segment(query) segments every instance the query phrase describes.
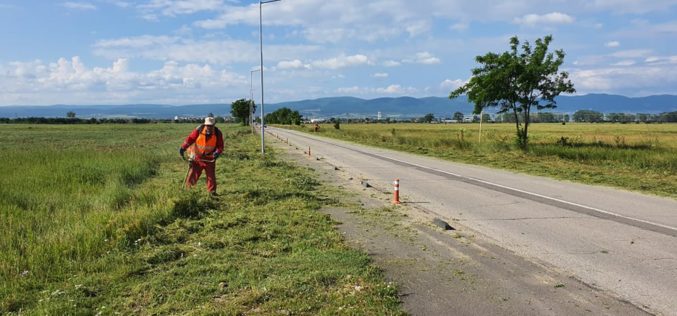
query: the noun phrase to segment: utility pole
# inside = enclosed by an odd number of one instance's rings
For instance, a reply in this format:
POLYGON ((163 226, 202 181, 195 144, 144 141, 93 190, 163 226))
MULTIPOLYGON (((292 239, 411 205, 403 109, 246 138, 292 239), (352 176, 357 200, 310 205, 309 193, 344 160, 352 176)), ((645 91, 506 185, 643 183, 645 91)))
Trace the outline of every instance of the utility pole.
POLYGON ((260 67, 261 75, 260 73, 261 87, 261 141, 261 153, 265 158, 265 129, 264 106, 264 73, 263 56, 263 52, 262 13, 262 8, 263 4, 280 1, 282 0, 264 0, 266 1, 259 0, 260 34, 260 67))

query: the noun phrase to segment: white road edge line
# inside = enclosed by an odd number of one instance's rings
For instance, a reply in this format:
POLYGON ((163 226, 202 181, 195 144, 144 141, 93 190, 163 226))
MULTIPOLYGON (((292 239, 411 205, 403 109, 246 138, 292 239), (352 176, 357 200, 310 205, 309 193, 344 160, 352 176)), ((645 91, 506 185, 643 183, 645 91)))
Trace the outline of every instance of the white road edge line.
MULTIPOLYGON (((523 190, 487 181, 471 177, 465 176, 451 172, 435 168, 433 168, 410 162, 401 160, 375 153, 370 153, 372 155, 410 165, 415 166, 419 168, 431 170, 436 172, 448 174, 459 178, 466 179, 487 184, 493 186, 515 191, 525 194, 530 195, 549 200, 578 207, 584 208, 608 215, 655 226, 675 231, 677 231, 677 227, 673 227, 645 220, 634 218, 608 211, 589 206, 563 200, 528 191, 523 190)), ((310 137, 303 135, 296 135, 303 137, 310 138, 310 137)))

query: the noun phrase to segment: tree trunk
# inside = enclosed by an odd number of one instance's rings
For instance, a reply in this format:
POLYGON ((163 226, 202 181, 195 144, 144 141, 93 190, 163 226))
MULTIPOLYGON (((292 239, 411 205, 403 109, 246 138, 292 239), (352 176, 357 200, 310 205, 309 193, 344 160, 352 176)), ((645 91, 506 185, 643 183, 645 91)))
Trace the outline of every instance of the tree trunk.
POLYGON ((520 149, 526 150, 526 130, 522 128, 519 118, 520 115, 518 113, 515 106, 513 104, 513 111, 515 119, 516 129, 516 143, 520 149))
POLYGON ((524 127, 522 137, 520 143, 521 147, 525 152, 528 148, 528 129, 530 122, 530 113, 529 108, 526 108, 524 112, 525 114, 524 123, 524 127))

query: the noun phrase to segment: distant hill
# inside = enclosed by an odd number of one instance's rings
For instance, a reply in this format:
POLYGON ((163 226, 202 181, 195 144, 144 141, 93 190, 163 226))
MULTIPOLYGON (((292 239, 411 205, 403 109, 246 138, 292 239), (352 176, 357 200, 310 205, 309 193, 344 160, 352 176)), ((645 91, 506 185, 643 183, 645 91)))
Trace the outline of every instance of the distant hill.
POLYGON ((473 108, 465 99, 450 100, 447 98, 436 97, 418 98, 407 97, 389 98, 380 98, 367 100, 351 97, 338 97, 334 98, 325 98, 313 100, 307 100, 274 104, 266 108, 272 111, 278 108, 287 107, 298 111, 306 117, 330 117, 334 116, 341 117, 375 117, 379 111, 383 117, 413 117, 422 116, 428 113, 433 113, 437 116, 450 116, 454 111, 458 111, 470 113, 473 108))
MULTIPOLYGON (((466 114, 470 114, 474 108, 464 96, 451 100, 447 98, 439 97, 413 98, 409 97, 387 98, 381 98, 366 100, 350 97, 336 97, 274 104, 266 108, 272 110, 285 106, 297 110, 307 117, 375 117, 379 111, 383 117, 419 117, 431 112, 437 117, 450 117, 457 111, 466 114)), ((677 111, 677 96, 669 95, 662 95, 633 98, 617 95, 594 94, 579 96, 562 96, 557 99, 557 108, 551 111, 556 112, 572 113, 578 110, 592 110, 604 113, 620 112, 627 113, 657 113, 677 111)))
MULTIPOLYGON (((268 113, 284 106, 298 111, 306 117, 311 118, 343 117, 374 117, 381 111, 382 117, 403 118, 419 117, 431 112, 437 117, 451 117, 456 111, 468 114, 472 113, 473 107, 464 96, 453 100, 443 97, 414 98, 410 97, 380 98, 368 100, 352 97, 332 97, 310 100, 304 100, 266 105, 265 111, 268 113)), ((220 116, 229 115, 231 104, 211 104, 174 106, 151 104, 131 104, 129 105, 78 105, 28 106, 0 106, 0 117, 65 117, 67 112, 72 111, 80 118, 126 117, 153 118, 157 119, 178 117, 197 117, 212 113, 220 116)), ((618 95, 596 94, 589 94, 580 96, 562 96, 557 99, 558 105, 554 112, 572 113, 578 110, 592 110, 605 113, 619 112, 628 113, 657 113, 677 111, 677 95, 659 95, 633 98, 618 95)))

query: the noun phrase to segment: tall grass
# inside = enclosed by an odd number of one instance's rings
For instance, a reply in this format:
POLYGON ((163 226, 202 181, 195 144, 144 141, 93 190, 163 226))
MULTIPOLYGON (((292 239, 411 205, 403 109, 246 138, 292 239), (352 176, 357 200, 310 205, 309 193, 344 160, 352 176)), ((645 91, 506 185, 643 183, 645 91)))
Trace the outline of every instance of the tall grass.
MULTIPOLYGON (((490 166, 573 181, 606 185, 673 197, 677 196, 677 124, 532 124, 530 132, 530 146, 527 153, 514 146, 515 132, 513 124, 483 124, 481 139, 478 124, 342 124, 340 131, 324 124, 318 134, 361 143, 438 157, 463 162, 490 166)), ((301 131, 313 132, 309 127, 299 127, 301 131)))
POLYGON ((42 285, 88 267, 85 263, 111 249, 113 241, 133 230, 129 226, 133 218, 146 218, 166 206, 161 203, 144 203, 134 190, 136 186, 157 173, 159 166, 170 158, 168 147, 181 141, 176 133, 160 126, 122 126, 118 125, 89 127, 85 126, 25 126, 1 125, 0 130, 0 204, 0 281, 0 296, 12 296, 31 288, 40 289, 42 285))

